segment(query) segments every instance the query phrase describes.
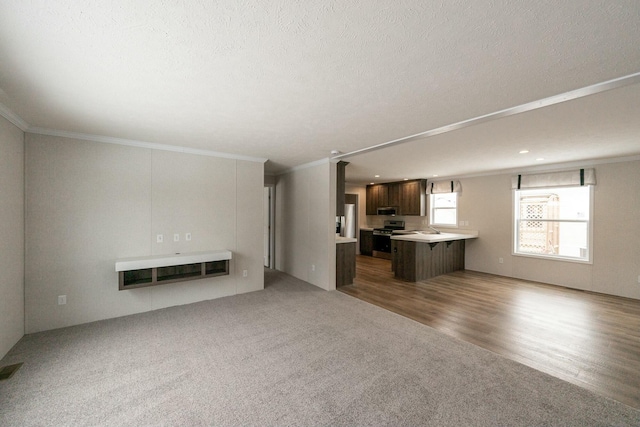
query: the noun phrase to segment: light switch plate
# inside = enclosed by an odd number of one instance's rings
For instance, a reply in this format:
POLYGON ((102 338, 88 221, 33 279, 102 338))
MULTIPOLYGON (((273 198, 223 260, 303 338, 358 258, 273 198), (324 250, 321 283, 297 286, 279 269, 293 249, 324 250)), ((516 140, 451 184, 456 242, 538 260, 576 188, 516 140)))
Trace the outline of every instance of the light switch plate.
POLYGON ((163 243, 163 236, 162 234, 158 234, 156 239, 157 243, 163 243))
POLYGON ((180 239, 180 234, 176 233, 173 238, 174 242, 178 242, 180 239))

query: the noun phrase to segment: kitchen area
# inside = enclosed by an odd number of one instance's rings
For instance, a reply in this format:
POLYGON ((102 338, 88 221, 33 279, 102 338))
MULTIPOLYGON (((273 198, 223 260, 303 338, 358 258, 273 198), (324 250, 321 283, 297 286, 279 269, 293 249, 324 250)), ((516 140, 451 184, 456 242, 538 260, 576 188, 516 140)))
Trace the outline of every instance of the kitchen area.
MULTIPOLYGON (((455 228, 441 229, 429 225, 428 208, 428 192, 426 179, 416 179, 396 182, 371 184, 366 186, 365 194, 359 188, 347 187, 345 197, 352 203, 346 203, 336 220, 337 245, 341 241, 352 244, 361 257, 351 262, 350 249, 346 259, 343 251, 337 251, 337 279, 345 268, 350 272, 353 266, 353 277, 355 280, 355 265, 358 259, 363 260, 362 256, 375 258, 386 263, 396 279, 411 282, 415 282, 455 271, 464 269, 465 240, 478 238, 478 232, 473 230, 459 230, 455 228), (359 203, 365 212, 358 213, 358 201, 364 194, 364 200, 359 203), (345 258, 349 265, 345 267, 345 258)), ((337 287, 354 283, 342 274, 343 280, 336 280, 337 287)), ((338 187, 338 199, 343 193, 339 182, 338 187)), ((337 176, 340 182, 340 169, 337 176)))

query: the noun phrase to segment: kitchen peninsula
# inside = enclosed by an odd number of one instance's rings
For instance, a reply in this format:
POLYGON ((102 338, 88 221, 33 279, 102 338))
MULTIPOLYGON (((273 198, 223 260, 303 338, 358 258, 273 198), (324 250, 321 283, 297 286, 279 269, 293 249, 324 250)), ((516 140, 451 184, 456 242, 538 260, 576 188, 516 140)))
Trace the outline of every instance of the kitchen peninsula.
POLYGON ((464 269, 465 251, 465 240, 478 238, 478 231, 466 231, 462 233, 436 233, 417 232, 413 234, 391 235, 392 268, 396 278, 413 282, 419 281, 458 270, 464 269))

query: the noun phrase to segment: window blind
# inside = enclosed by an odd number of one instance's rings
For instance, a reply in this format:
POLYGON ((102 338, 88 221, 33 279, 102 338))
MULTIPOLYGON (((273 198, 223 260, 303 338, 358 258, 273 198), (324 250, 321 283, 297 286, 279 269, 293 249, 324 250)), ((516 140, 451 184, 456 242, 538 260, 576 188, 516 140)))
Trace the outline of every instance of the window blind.
POLYGON ((441 181, 435 182, 431 181, 427 183, 427 194, 455 193, 461 192, 461 185, 459 181, 455 180, 449 181, 441 181))
POLYGON ((581 169, 565 171, 522 175, 516 175, 512 177, 512 189, 524 189, 569 186, 573 186, 596 185, 595 171, 592 167, 591 169, 581 169))

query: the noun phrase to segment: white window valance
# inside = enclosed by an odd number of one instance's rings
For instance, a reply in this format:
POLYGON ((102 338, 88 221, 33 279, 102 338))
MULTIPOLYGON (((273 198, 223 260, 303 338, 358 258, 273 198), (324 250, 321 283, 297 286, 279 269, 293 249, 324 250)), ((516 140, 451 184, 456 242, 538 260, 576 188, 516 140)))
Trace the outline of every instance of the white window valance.
POLYGON ((461 185, 459 181, 455 180, 451 180, 449 181, 440 181, 436 182, 430 181, 427 184, 427 194, 456 193, 461 191, 461 185))
POLYGON ((592 167, 591 169, 581 169, 557 172, 542 173, 525 175, 516 175, 512 177, 512 189, 523 189, 568 186, 573 186, 596 185, 595 171, 592 167))

